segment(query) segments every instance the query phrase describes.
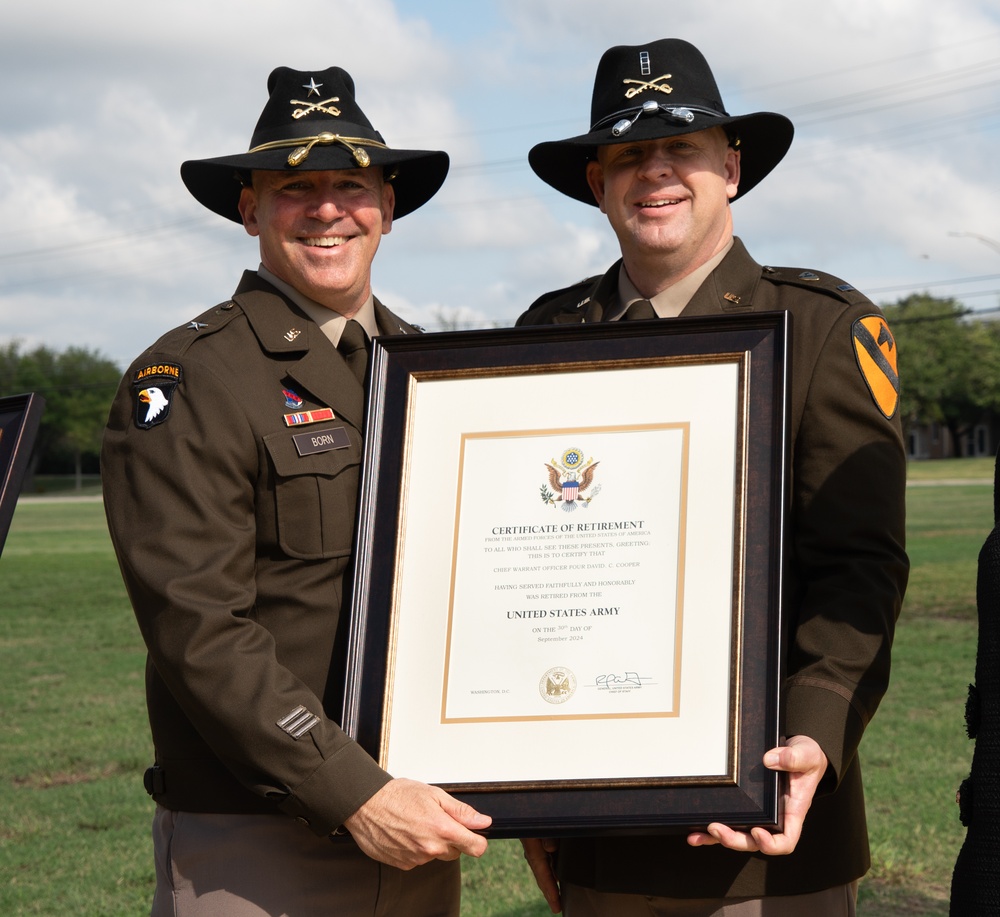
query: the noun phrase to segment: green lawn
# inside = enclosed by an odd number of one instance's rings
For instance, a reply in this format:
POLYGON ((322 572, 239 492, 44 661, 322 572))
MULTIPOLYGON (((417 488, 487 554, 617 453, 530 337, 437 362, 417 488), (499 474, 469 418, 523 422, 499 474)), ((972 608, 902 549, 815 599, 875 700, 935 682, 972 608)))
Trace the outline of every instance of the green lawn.
MULTIPOLYGON (((142 696, 143 653, 111 549, 99 503, 28 500, 19 504, 0 565, 0 716, 5 727, 0 760, 0 915, 102 916, 147 915, 152 883, 148 836, 150 805, 139 779, 151 756, 142 696)), ((955 789, 968 770, 974 745, 965 736, 963 714, 967 686, 974 676, 976 631, 975 598, 976 558, 992 522, 992 484, 993 460, 914 463, 910 479, 927 482, 909 489, 909 548, 915 566, 895 645, 893 685, 863 744, 875 866, 862 885, 860 912, 868 917, 908 914, 946 915, 951 871, 964 834, 954 802, 955 789), (959 485, 933 482, 970 481, 959 485)), ((493 841, 485 858, 466 864, 464 913, 473 917, 526 917, 548 913, 533 887, 516 841, 493 841)))
POLYGON ((907 472, 909 482, 915 482, 954 480, 986 480, 992 482, 994 477, 995 460, 992 456, 982 458, 964 458, 909 462, 907 472))
POLYGON ((147 915, 152 882, 147 837, 148 807, 139 778, 151 754, 142 693, 143 652, 115 562, 100 503, 22 503, 18 507, 0 563, 0 714, 5 728, 0 752, 0 888, 0 913, 7 915, 147 915))
MULTIPOLYGON (((911 487, 908 491, 908 549, 912 564, 910 583, 896 635, 892 686, 862 744, 874 865, 862 888, 862 914, 883 917, 899 914, 946 915, 952 868, 964 837, 954 794, 968 772, 974 747, 965 733, 964 708, 969 683, 974 680, 977 625, 975 595, 978 552, 993 525, 993 483, 911 487)), ((994 461, 977 459, 911 464, 910 475, 956 481, 993 478, 994 461)))

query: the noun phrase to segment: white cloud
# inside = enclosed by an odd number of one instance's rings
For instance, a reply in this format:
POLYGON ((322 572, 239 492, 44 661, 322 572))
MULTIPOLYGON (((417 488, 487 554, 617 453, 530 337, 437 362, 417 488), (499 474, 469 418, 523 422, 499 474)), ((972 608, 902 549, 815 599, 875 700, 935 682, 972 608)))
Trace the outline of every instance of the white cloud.
MULTIPOLYGON (((149 7, 119 0, 93 0, 85 14, 67 0, 6 9, 0 43, 0 219, 0 339, 19 334, 62 348, 72 343, 96 347, 123 363, 175 322, 184 321, 231 293, 242 268, 257 264, 254 241, 194 203, 178 178, 180 161, 244 150, 265 98, 265 80, 272 67, 345 67, 355 78, 362 107, 392 145, 448 149, 453 171, 438 199, 396 225, 375 266, 376 291, 422 316, 456 315, 467 321, 511 320, 540 293, 605 269, 616 256, 614 238, 596 211, 553 194, 526 166, 526 152, 532 144, 586 130, 594 70, 605 48, 671 35, 690 39, 706 53, 731 111, 776 110, 792 114, 798 135, 786 162, 734 209, 737 228, 758 260, 823 268, 874 289, 1000 272, 1000 255, 973 239, 948 237, 950 229, 1000 238, 993 150, 1000 128, 995 86, 1000 75, 1000 9, 986 0, 831 0, 803 11, 801 0, 778 0, 765 6, 722 0, 705 7, 644 0, 610 6, 603 0, 485 0, 474 9, 456 0, 347 3, 307 0, 280 11, 270 0, 181 0, 149 7)), ((976 287, 960 284, 936 290, 945 296, 976 287)), ((996 298, 980 297, 969 304, 990 307, 996 298)))

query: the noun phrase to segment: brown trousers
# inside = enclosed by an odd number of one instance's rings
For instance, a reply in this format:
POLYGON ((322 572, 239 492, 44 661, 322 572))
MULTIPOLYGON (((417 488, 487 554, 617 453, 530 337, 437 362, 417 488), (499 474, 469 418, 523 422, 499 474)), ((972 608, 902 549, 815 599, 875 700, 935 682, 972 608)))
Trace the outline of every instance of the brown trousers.
POLYGON ((349 839, 334 841, 317 837, 286 816, 179 813, 157 807, 153 823, 153 841, 157 883, 150 917, 384 917, 459 917, 460 863, 435 861, 407 872, 378 863, 363 854, 349 839))
POLYGON ((857 882, 816 893, 792 896, 776 896, 761 898, 705 899, 678 899, 628 894, 605 893, 565 883, 561 890, 565 917, 856 917, 857 882))

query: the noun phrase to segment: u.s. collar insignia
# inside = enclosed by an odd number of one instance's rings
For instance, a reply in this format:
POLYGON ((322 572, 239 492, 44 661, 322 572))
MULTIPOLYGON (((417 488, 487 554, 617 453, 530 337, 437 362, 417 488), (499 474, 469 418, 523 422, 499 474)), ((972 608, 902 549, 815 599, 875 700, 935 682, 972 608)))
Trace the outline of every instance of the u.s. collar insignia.
POLYGON ((899 384, 896 344, 885 319, 879 315, 869 315, 856 320, 852 327, 852 338, 859 368, 876 405, 886 418, 891 418, 896 412, 899 401, 899 384))
POLYGON ((182 368, 179 364, 169 363, 155 363, 137 369, 133 377, 132 385, 135 396, 135 424, 140 429, 147 430, 166 421, 169 415, 172 398, 182 379, 182 368))

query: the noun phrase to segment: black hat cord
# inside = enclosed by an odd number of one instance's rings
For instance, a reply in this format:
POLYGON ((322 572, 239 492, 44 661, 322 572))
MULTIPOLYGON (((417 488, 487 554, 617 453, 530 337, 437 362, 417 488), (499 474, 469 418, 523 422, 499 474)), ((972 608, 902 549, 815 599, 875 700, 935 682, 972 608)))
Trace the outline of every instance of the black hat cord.
POLYGON ((340 143, 350 151, 359 167, 366 168, 371 164, 371 157, 360 144, 377 147, 383 149, 389 149, 387 145, 367 138, 349 137, 325 131, 315 136, 289 139, 269 142, 252 148, 247 152, 254 153, 274 149, 297 147, 287 158, 288 166, 296 167, 305 161, 313 147, 318 144, 326 145, 336 143, 340 143))
POLYGON ((642 115, 662 113, 680 123, 690 124, 694 119, 696 114, 717 118, 721 118, 726 116, 710 109, 693 106, 684 106, 672 107, 652 100, 648 100, 638 107, 621 110, 605 117, 591 127, 591 132, 597 131, 613 121, 612 134, 617 137, 627 133, 642 115))

